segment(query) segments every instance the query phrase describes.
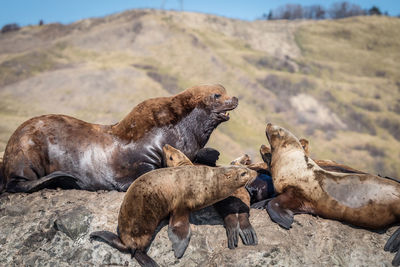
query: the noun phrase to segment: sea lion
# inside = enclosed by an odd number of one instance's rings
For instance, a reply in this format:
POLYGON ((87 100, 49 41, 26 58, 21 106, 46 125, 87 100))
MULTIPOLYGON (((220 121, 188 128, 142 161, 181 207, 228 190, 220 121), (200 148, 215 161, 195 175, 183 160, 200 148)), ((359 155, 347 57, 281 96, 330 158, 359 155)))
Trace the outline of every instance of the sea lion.
POLYGON ((170 215, 168 231, 168 235, 171 242, 175 257, 181 258, 187 248, 191 235, 189 220, 190 211, 201 209, 229 196, 237 189, 252 181, 258 173, 242 166, 219 167, 197 166, 179 166, 181 167, 162 168, 146 173, 133 182, 126 193, 120 209, 118 220, 118 236, 108 231, 102 231, 91 233, 92 238, 99 238, 123 252, 130 252, 138 261, 142 265, 156 263, 146 255, 146 251, 151 241, 157 227, 163 219, 170 215))
MULTIPOLYGON (((245 187, 241 187, 234 192, 231 196, 214 204, 214 207, 223 220, 228 242, 228 248, 233 249, 238 246, 238 235, 242 240, 243 244, 248 245, 256 245, 258 241, 256 233, 249 220, 249 215, 250 197, 245 187)), ((168 145, 164 145, 163 150, 165 157, 165 161, 168 167, 194 165, 182 152, 168 145)), ((201 163, 208 166, 216 166, 216 162, 218 159, 219 153, 217 150, 209 148, 203 148, 196 156, 197 164, 201 163)), ((231 165, 240 165, 240 163, 246 163, 246 161, 240 161, 235 164, 231 163, 231 165)), ((245 155, 249 161, 250 159, 249 155, 245 155)))
POLYGON ((195 158, 197 151, 205 145, 214 129, 222 122, 229 120, 228 111, 235 109, 239 103, 237 98, 228 96, 224 87, 220 85, 203 85, 190 88, 174 96, 149 99, 137 105, 124 119, 113 125, 102 125, 89 123, 64 115, 46 115, 33 118, 23 123, 14 133, 8 142, 4 156, 4 179, 2 183, 8 192, 32 192, 45 187, 77 188, 88 190, 111 190, 126 191, 130 184, 142 174, 164 166, 162 159, 162 147, 166 144, 170 144, 185 153, 191 160, 195 158))
MULTIPOLYGON (((269 123, 266 128, 266 136, 271 146, 272 154, 270 169, 276 190, 279 195, 267 203, 267 210, 272 220, 288 230, 293 222, 293 215, 297 213, 308 213, 318 215, 325 218, 343 221, 354 225, 372 229, 385 227, 400 221, 400 183, 374 175, 363 173, 342 173, 326 171, 317 165, 312 159, 307 156, 298 139, 286 129, 269 123)), ((385 249, 395 252, 399 250, 400 244, 399 229, 388 241, 385 249)), ((398 252, 393 261, 393 265, 400 265, 400 252, 398 252)))

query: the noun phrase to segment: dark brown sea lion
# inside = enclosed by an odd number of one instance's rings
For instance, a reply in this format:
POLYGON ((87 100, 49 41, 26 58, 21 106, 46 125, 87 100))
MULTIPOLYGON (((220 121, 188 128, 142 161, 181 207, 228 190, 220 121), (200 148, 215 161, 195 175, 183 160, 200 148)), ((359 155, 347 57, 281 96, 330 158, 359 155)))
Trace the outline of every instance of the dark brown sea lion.
POLYGON ((260 197, 270 197, 273 195, 273 189, 272 182, 268 188, 268 183, 263 180, 267 167, 265 163, 252 163, 250 157, 246 154, 230 162, 233 165, 245 166, 250 169, 257 171, 257 175, 256 179, 245 187, 240 188, 236 191, 228 198, 214 204, 214 207, 223 219, 228 239, 228 247, 233 250, 238 244, 238 235, 242 240, 243 244, 248 245, 256 245, 258 241, 257 235, 249 220, 250 214, 250 206, 254 201, 260 197), (269 189, 272 189, 272 194, 268 196, 269 189))
MULTIPOLYGON (((374 175, 363 173, 342 173, 325 171, 306 155, 298 139, 286 129, 269 123, 266 128, 266 135, 271 146, 272 154, 270 169, 276 190, 280 195, 267 203, 267 210, 271 219, 288 230, 293 222, 293 215, 297 213, 308 213, 318 215, 325 218, 343 221, 355 225, 373 229, 385 227, 400 221, 400 183, 374 175)), ((385 249, 394 252, 400 249, 400 231, 398 230, 387 242, 385 249)), ((400 265, 400 252, 398 252, 393 261, 393 265, 400 265)))
POLYGON ((139 104, 123 119, 119 123, 112 125, 101 125, 88 123, 65 115, 46 115, 30 119, 18 127, 8 142, 4 156, 4 180, 1 184, 10 192, 31 192, 47 187, 77 188, 88 190, 111 190, 126 191, 130 184, 142 174, 164 166, 162 158, 162 147, 166 144, 170 144, 185 153, 192 161, 196 154, 207 142, 214 129, 221 123, 229 119, 228 111, 234 109, 238 104, 238 99, 227 95, 224 87, 220 85, 203 85, 190 88, 175 96, 149 99, 139 104))
POLYGON ((145 254, 157 227, 163 219, 170 215, 168 233, 176 257, 181 259, 187 247, 191 236, 189 220, 190 211, 201 209, 229 196, 237 189, 252 181, 258 173, 247 168, 239 166, 223 167, 193 166, 182 166, 180 167, 162 168, 146 173, 132 183, 127 192, 121 205, 118 220, 118 236, 107 231, 92 232, 91 237, 101 238, 112 246, 124 252, 129 252, 138 260, 141 265, 148 264, 156 264, 153 260, 145 254))
MULTIPOLYGON (((250 197, 248 192, 245 187, 241 187, 234 192, 231 196, 214 204, 214 207, 223 220, 226 231, 228 242, 228 247, 232 249, 236 248, 238 244, 239 235, 245 245, 256 245, 258 242, 257 235, 249 220, 250 197)), ((163 149, 167 166, 173 167, 177 166, 192 165, 192 162, 181 152, 170 146, 166 145, 163 149)), ((202 148, 196 156, 196 164, 203 164, 209 166, 215 166, 219 156, 219 152, 217 150, 209 148, 202 148)), ((231 163, 231 165, 244 165, 240 163, 248 163, 243 158, 250 160, 250 156, 246 155, 231 163)))

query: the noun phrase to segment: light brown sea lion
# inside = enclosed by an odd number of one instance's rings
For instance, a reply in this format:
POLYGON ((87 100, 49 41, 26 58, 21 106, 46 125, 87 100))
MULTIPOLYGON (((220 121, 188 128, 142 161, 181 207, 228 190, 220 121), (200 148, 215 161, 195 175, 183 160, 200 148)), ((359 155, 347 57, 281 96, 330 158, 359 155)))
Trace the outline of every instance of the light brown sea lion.
POLYGON ((0 183, 0 192, 3 185, 8 192, 32 192, 45 187, 77 188, 88 190, 111 190, 126 191, 130 184, 142 174, 164 166, 162 159, 162 147, 166 144, 170 144, 185 153, 192 161, 196 154, 207 142, 214 129, 221 123, 229 119, 228 111, 237 107, 239 100, 235 97, 229 97, 224 87, 220 85, 202 85, 190 88, 174 96, 149 99, 137 105, 124 119, 113 125, 102 125, 89 123, 64 115, 46 115, 33 118, 23 123, 14 133, 9 140, 4 156, 4 179, 0 183))
POLYGON ((189 215, 191 211, 200 209, 210 205, 231 195, 234 191, 255 179, 257 173, 247 168, 239 166, 223 167, 193 166, 182 166, 180 167, 162 168, 146 173, 133 182, 126 193, 120 209, 118 220, 118 236, 108 231, 93 232, 90 236, 101 238, 112 246, 124 252, 128 251, 142 264, 155 263, 145 254, 157 227, 163 219, 170 215, 168 233, 176 258, 182 257, 188 245, 191 234, 189 220, 189 215))
MULTIPOLYGON (((335 219, 371 229, 378 229, 400 221, 400 183, 374 175, 363 173, 342 173, 325 171, 306 155, 298 139, 286 129, 269 123, 266 128, 266 135, 271 146, 272 154, 270 169, 276 190, 280 195, 267 203, 267 210, 271 219, 288 230, 293 222, 293 215, 297 213, 308 213, 331 219, 335 219)), ((398 251, 400 246, 400 231, 398 230, 387 243, 385 249, 392 251, 398 251)), ((400 266, 400 252, 398 252, 392 264, 400 266)))
MULTIPOLYGON (((239 235, 245 245, 256 245, 258 241, 256 233, 249 220, 250 197, 248 192, 245 187, 241 187, 234 192, 231 196, 214 204, 215 208, 224 221, 228 242, 228 247, 233 250, 238 244, 238 237, 239 235)), ((166 163, 168 167, 171 167, 193 165, 193 163, 180 151, 166 144, 163 148, 166 163)), ((202 149, 202 153, 198 153, 198 162, 210 164, 212 166, 216 166, 216 160, 219 158, 214 156, 220 153, 214 149, 202 149)), ((236 164, 231 163, 231 165, 244 165, 242 163, 247 163, 251 161, 249 155, 244 155, 247 160, 240 160, 234 161, 236 164)))

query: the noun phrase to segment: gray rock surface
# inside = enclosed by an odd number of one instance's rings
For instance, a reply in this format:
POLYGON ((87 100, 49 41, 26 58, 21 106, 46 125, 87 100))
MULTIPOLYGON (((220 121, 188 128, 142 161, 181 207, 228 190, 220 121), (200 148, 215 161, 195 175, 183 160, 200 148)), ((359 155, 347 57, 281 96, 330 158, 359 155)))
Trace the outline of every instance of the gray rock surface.
MULTIPOLYGON (((251 221, 258 234, 259 244, 255 246, 244 246, 241 242, 235 250, 228 250, 224 227, 221 220, 211 207, 195 213, 191 216, 193 235, 188 248, 182 259, 175 260, 167 234, 167 227, 163 227, 157 235, 150 248, 149 255, 163 266, 265 266, 269 265, 284 266, 389 266, 394 255, 383 251, 383 245, 397 227, 393 227, 379 233, 357 228, 337 222, 307 215, 296 215, 293 227, 288 232, 272 222, 265 211, 251 210, 251 221)), ((53 190, 44 190, 31 194, 9 194, 5 193, 0 196, 0 266, 87 266, 114 265, 138 266, 136 262, 127 254, 123 254, 104 243, 90 240, 89 235, 91 231, 102 230, 116 231, 118 213, 124 194, 119 192, 92 192, 72 190, 61 191, 53 190)))

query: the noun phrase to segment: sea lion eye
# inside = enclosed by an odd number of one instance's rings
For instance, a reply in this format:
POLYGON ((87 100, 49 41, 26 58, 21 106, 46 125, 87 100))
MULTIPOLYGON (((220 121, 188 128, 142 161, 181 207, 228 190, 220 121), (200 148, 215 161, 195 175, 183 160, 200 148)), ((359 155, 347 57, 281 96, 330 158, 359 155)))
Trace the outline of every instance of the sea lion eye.
POLYGON ((169 159, 172 160, 173 160, 172 156, 170 156, 169 159))
POLYGON ((242 177, 246 175, 246 172, 244 172, 242 173, 241 174, 242 177))
POLYGON ((214 98, 217 99, 221 97, 221 94, 214 94, 214 98))

